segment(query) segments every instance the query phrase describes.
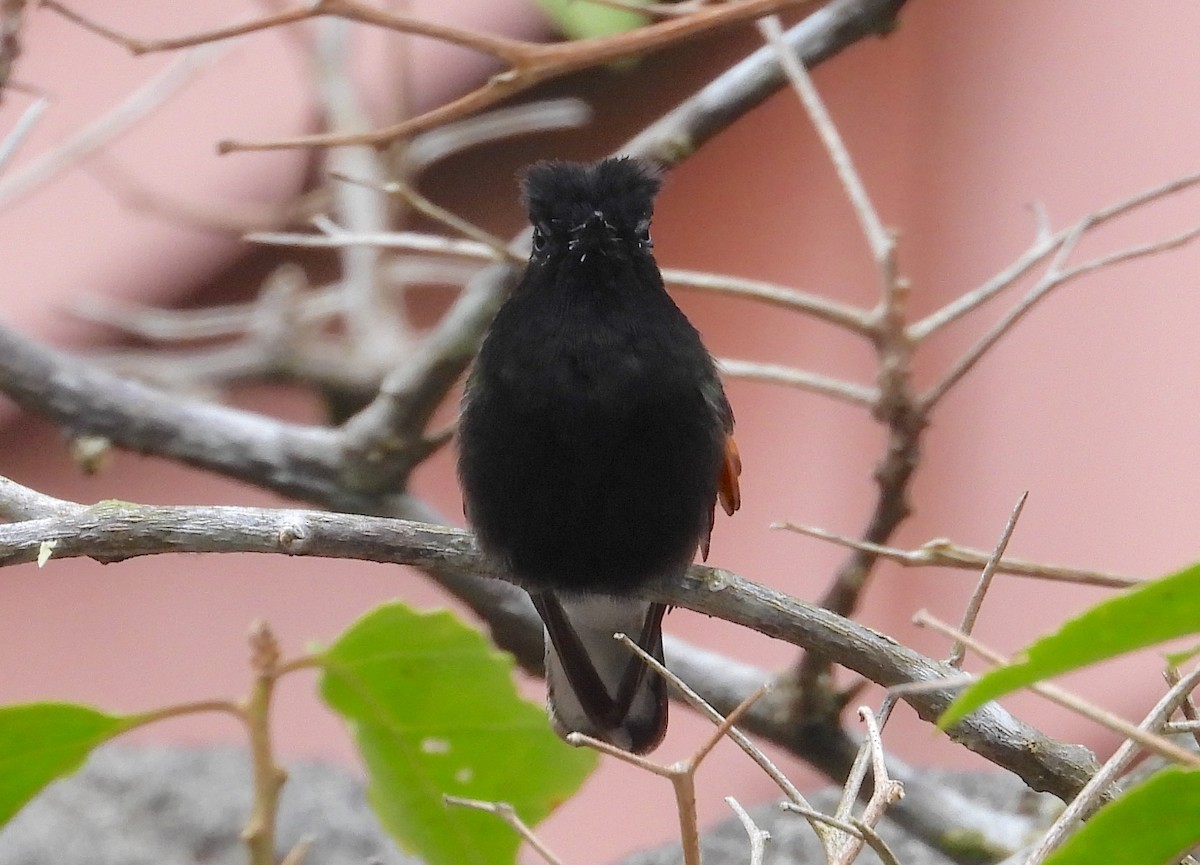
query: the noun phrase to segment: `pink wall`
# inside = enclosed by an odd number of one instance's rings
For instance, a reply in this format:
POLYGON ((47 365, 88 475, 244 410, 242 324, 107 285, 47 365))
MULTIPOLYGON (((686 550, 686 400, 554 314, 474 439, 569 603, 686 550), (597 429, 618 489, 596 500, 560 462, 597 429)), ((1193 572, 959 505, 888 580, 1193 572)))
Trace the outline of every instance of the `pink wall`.
MULTIPOLYGON (((888 224, 901 231, 900 257, 918 314, 931 311, 1013 261, 1035 236, 1027 203, 1041 200, 1059 229, 1088 211, 1200 167, 1200 58, 1194 44, 1200 8, 1180 0, 1129 8, 1118 4, 913 0, 894 36, 857 47, 820 70, 816 79, 888 224)), ((990 547, 1022 489, 1032 494, 1009 551, 1018 556, 1153 576, 1195 559, 1200 417, 1194 344, 1200 250, 1190 249, 1101 273, 1064 289, 1039 308, 948 398, 929 432, 915 491, 918 512, 900 534, 905 545, 941 536, 990 547)), ((0 702, 61 697, 128 711, 213 694, 239 694, 247 687, 243 635, 251 618, 266 617, 291 649, 330 638, 373 604, 400 595, 421 605, 441 602, 419 579, 381 566, 297 560, 163 557, 106 568, 81 560, 9 570, 0 590, 0 702)), ((793 96, 784 92, 675 171, 661 200, 655 240, 662 263, 775 280, 865 306, 875 302, 876 281, 851 214, 793 96)), ((745 464, 743 511, 717 525, 712 561, 805 598, 817 596, 842 555, 825 544, 766 529, 773 520, 792 519, 854 534, 868 514, 881 431, 862 412, 807 394, 736 382, 730 386, 745 464)), ((76 297, 101 295, 170 302, 228 262, 238 244, 126 209, 85 172, 76 171, 0 213, 4 322, 62 343, 87 337, 61 310, 76 297)), ((214 156, 216 139, 291 132, 309 117, 302 69, 279 37, 265 35, 236 49, 163 111, 112 148, 111 156, 153 188, 194 201, 268 202, 297 187, 300 160, 293 156, 214 156)), ((596 139, 546 137, 500 148, 495 176, 476 183, 484 157, 465 157, 433 174, 429 189, 505 232, 521 224, 508 165, 563 153, 593 157, 631 132, 626 101, 646 95, 648 82, 684 91, 691 64, 720 65, 756 42, 745 33, 651 62, 628 78, 605 74, 590 82, 606 121, 596 139)), ((118 454, 110 472, 79 478, 47 423, 18 417, 1 401, 0 473, 58 495, 86 501, 110 497, 156 502, 274 504, 272 496, 157 461, 118 454)), ((132 59, 48 15, 37 16, 17 75, 57 94, 25 157, 41 152, 119 99, 167 59, 132 59)), ((568 861, 591 864, 672 836, 676 822, 665 785, 620 766, 606 765, 583 796, 551 818, 544 835, 568 861), (607 826, 620 813, 622 833, 579 828, 607 826)), ((782 362, 867 382, 871 353, 830 328, 730 300, 679 296, 718 354, 782 362)), ((967 574, 881 568, 863 616, 867 622, 928 653, 944 653, 944 643, 907 624, 922 605, 955 620, 973 581, 967 574)), ((978 626, 981 637, 1010 651, 1101 594, 1005 578, 993 590, 978 626)), ((281 694, 277 739, 286 755, 353 760, 346 735, 299 680, 281 694)), ((149 4, 109 0, 91 4, 91 13, 145 34, 180 32, 235 17, 239 3, 149 4)), ((1160 686, 1152 657, 1073 679, 1072 684, 1118 711, 1137 717, 1160 686)), ((704 818, 725 817, 724 794, 748 803, 774 798, 770 784, 730 747, 717 754, 701 780, 704 818)), ((668 628, 692 640, 770 668, 790 663, 792 650, 728 626, 676 611, 668 628)), ((1083 256, 1171 234, 1199 222, 1200 198, 1167 202, 1083 244, 1083 256)), ((901 710, 887 738, 895 752, 918 764, 974 765, 901 710)), ((422 45, 412 84, 420 104, 433 104, 481 72, 422 45)), ((1010 302, 1007 298, 923 347, 920 380, 930 382, 1010 302)), ((1030 698, 1011 701, 1024 717, 1058 734, 1106 748, 1107 736, 1030 698)), ((412 4, 432 14, 511 16, 508 32, 536 32, 530 10, 512 3, 412 4)), ((192 720, 145 731, 143 738, 191 742, 238 739, 238 731, 223 721, 192 720)), ((416 487, 447 513, 459 512, 448 453, 417 474, 416 487)), ((704 726, 679 710, 661 756, 674 760, 696 742, 704 726)), ((301 418, 312 412, 298 400, 261 393, 238 398, 301 418)), ((29 99, 9 94, 0 115, 7 130, 29 99)))

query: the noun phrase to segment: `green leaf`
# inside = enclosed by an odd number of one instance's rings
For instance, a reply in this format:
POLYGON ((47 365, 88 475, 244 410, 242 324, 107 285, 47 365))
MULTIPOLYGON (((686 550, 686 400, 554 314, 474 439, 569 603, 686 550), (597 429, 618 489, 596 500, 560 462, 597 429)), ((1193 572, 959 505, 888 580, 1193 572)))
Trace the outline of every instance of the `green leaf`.
POLYGON ((0 707, 0 826, 5 823, 44 787, 56 779, 77 770, 94 748, 135 725, 135 719, 105 714, 87 706, 66 703, 45 702, 0 707))
POLYGON ((647 23, 648 19, 645 15, 626 10, 580 0, 537 0, 537 4, 565 35, 572 39, 581 39, 614 35, 632 30, 647 23))
POLYGON ((348 721, 369 773, 369 798, 382 823, 401 844, 431 865, 504 865, 515 861, 520 838, 495 815, 443 804, 444 794, 511 804, 526 823, 535 824, 575 791, 597 763, 595 753, 566 746, 551 731, 543 709, 519 698, 513 683, 511 657, 493 650, 482 636, 447 612, 419 613, 397 602, 380 607, 356 623, 323 654, 322 697, 348 721))
POLYGON ((1198 564, 1171 575, 1144 584, 1094 606, 1079 616, 1064 623, 1058 631, 1033 642, 1013 663, 989 671, 956 698, 939 720, 939 727, 944 729, 989 701, 1036 682, 1125 653, 1200 631, 1200 568, 1198 564))
POLYGON ((1200 771, 1171 767, 1158 772, 1117 799, 1105 805, 1058 849, 1045 860, 1045 865, 1164 865, 1175 862, 1200 840, 1200 771))

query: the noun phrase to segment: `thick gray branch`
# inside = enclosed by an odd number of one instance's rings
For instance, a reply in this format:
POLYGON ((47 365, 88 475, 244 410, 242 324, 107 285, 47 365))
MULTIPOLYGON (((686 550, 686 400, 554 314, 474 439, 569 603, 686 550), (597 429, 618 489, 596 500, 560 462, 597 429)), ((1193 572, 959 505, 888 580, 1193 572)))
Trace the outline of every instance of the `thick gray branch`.
MULTIPOLYGON (((481 558, 469 533, 441 526, 372 517, 291 510, 221 507, 163 507, 104 502, 80 512, 0 526, 0 565, 35 561, 44 542, 53 543, 52 558, 87 555, 107 562, 163 552, 262 552, 358 559, 419 566, 458 592, 470 581, 485 593, 467 601, 491 619, 497 600, 505 617, 530 618, 522 605, 516 603, 510 587, 493 578, 499 575, 481 558)), ((884 686, 954 676, 958 671, 924 656, 867 627, 721 569, 693 566, 682 581, 647 590, 647 597, 730 621, 819 653, 884 686)), ((990 760, 1020 775, 1032 788, 1070 799, 1095 771, 1095 761, 1086 749, 1052 740, 993 704, 970 716, 950 732, 952 738, 990 760)), ((904 696, 922 717, 933 721, 953 696, 949 690, 911 692, 904 696)), ((519 649, 528 658, 528 644, 519 649)))
POLYGON ((69 354, 53 350, 0 325, 0 390, 29 411, 49 418, 69 434, 99 435, 126 449, 169 458, 244 480, 289 496, 319 502, 346 510, 379 510, 379 499, 359 497, 341 475, 341 435, 337 430, 286 423, 263 415, 173 394, 113 374, 69 354))

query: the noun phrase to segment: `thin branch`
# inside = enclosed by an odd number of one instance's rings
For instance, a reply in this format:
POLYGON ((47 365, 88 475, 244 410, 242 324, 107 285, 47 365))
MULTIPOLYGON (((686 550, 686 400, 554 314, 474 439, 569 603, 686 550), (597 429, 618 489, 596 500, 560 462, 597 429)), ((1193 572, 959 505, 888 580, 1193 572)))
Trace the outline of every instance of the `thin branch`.
MULTIPOLYGON (((894 239, 885 229, 807 70, 788 48, 777 16, 759 19, 757 26, 778 58, 783 71, 800 98, 828 154, 861 227, 881 276, 882 301, 870 320, 870 333, 879 357, 878 388, 870 405, 874 416, 889 427, 888 449, 876 472, 880 492, 865 534, 866 541, 881 542, 887 538, 909 513, 906 490, 916 464, 919 435, 926 422, 913 401, 909 385, 912 344, 906 337, 904 322, 908 285, 897 273, 894 239)), ((824 699, 820 685, 828 679, 829 660, 817 653, 805 653, 795 674, 799 685, 802 722, 830 727, 837 724, 838 701, 824 699)), ((839 570, 820 603, 836 613, 850 615, 855 609, 874 562, 873 556, 857 551, 839 570)))
POLYGON ((885 714, 878 723, 870 707, 862 706, 857 712, 867 728, 866 740, 871 759, 874 788, 860 819, 861 826, 874 827, 883 817, 886 810, 905 795, 903 785, 890 777, 887 768, 880 727, 886 718, 885 714))
POLYGON ((860 334, 869 335, 872 331, 868 313, 855 307, 839 303, 823 297, 762 281, 703 272, 668 268, 663 268, 662 273, 665 282, 670 285, 708 291, 719 294, 754 300, 770 305, 798 312, 860 334))
POLYGON ((280 865, 302 865, 315 841, 314 837, 305 835, 301 837, 280 862, 280 865))
POLYGON ((268 245, 291 246, 302 248, 338 248, 354 246, 373 246, 379 248, 412 251, 462 257, 487 261, 497 261, 497 255, 488 245, 468 240, 458 240, 436 235, 407 231, 367 233, 353 233, 339 229, 331 233, 325 232, 318 234, 291 232, 251 232, 243 238, 247 242, 268 245))
POLYGON ((4 172, 8 164, 18 151, 48 106, 50 101, 45 97, 39 97, 23 111, 16 124, 0 144, 0 175, 4 172))
POLYGON ((562 860, 552 852, 549 848, 519 816, 511 804, 503 802, 493 802, 469 799, 447 794, 442 797, 446 804, 478 810, 495 815, 521 836, 548 865, 563 865, 562 860))
POLYGON ((171 456, 177 460, 248 481, 282 493, 316 501, 355 503, 362 511, 375 507, 354 494, 340 473, 340 435, 334 430, 284 423, 256 413, 175 395, 112 374, 82 360, 44 347, 0 325, 0 390, 24 407, 38 413, 75 432, 102 436, 130 450, 171 456))
POLYGON ((591 118, 591 109, 584 101, 574 98, 561 98, 536 101, 520 105, 495 109, 474 117, 465 118, 427 131, 413 138, 404 151, 404 163, 414 174, 451 155, 489 142, 543 132, 583 127, 591 118))
MULTIPOLYGON (((1186 721, 1178 723, 1170 732, 1190 732, 1196 744, 1200 747, 1200 713, 1188 692, 1180 703, 1179 708, 1186 721)), ((1164 672, 1164 677, 1169 686, 1173 687, 1179 684, 1181 678, 1178 668, 1173 664, 1168 664, 1164 672)), ((1164 725, 1164 733, 1168 727, 1173 725, 1164 725)))
POLYGON ((613 636, 683 694, 688 701, 705 714, 715 714, 719 721, 714 732, 686 759, 667 766, 580 733, 570 733, 566 740, 573 745, 586 745, 618 759, 671 781, 675 794, 679 819, 684 865, 700 865, 701 859, 699 831, 695 792, 695 775, 701 764, 719 741, 727 735, 734 739, 734 724, 766 691, 765 687, 758 689, 740 703, 728 717, 723 718, 704 702, 674 674, 624 634, 618 633, 613 636))
POLYGON ((759 828, 753 819, 734 797, 726 796, 725 801, 733 811, 747 833, 750 843, 750 865, 763 865, 763 860, 765 849, 765 843, 770 840, 771 836, 769 832, 759 828))
MULTIPOLYGON (((730 122, 761 103, 786 83, 777 50, 765 45, 730 68, 627 142, 620 152, 641 157, 665 167, 680 163, 727 126, 730 122)), ((886 35, 895 29, 898 15, 906 0, 833 0, 813 12, 788 30, 784 37, 786 45, 810 69, 867 36, 886 35)))
MULTIPOLYGON (((362 357, 385 354, 398 345, 401 351, 412 345, 414 334, 402 306, 385 302, 380 285, 381 250, 371 245, 345 247, 339 250, 343 320, 355 355, 362 357)), ((319 21, 310 62, 327 130, 343 135, 361 134, 370 128, 371 121, 351 72, 349 36, 351 29, 350 21, 332 19, 319 21)), ((391 225, 391 201, 381 187, 391 175, 382 153, 370 147, 338 147, 324 154, 326 168, 330 174, 350 175, 362 179, 362 183, 331 185, 331 212, 346 232, 370 234, 386 231, 391 225)))
MULTIPOLYGON (((1024 865, 1038 865, 1058 846, 1069 832, 1099 806, 1110 793, 1110 787, 1136 754, 1141 744, 1128 737, 1090 780, 1042 836, 1026 860, 1024 865)), ((1160 729, 1174 711, 1200 683, 1200 666, 1196 666, 1188 676, 1174 683, 1136 728, 1142 733, 1151 734, 1160 729)))
POLYGON ((864 841, 871 847, 885 865, 901 865, 894 854, 878 834, 857 820, 843 820, 791 802, 784 802, 780 804, 784 810, 793 811, 813 821, 818 821, 838 829, 852 838, 864 841))
POLYGON ((0 476, 0 517, 15 522, 27 520, 76 514, 85 509, 83 505, 50 496, 16 483, 8 478, 0 476))
MULTIPOLYGON (((991 554, 956 544, 946 539, 932 539, 913 551, 860 540, 817 527, 789 522, 772 523, 772 528, 791 531, 869 553, 909 567, 937 566, 975 571, 987 565, 991 554)), ((1011 558, 1003 558, 997 563, 996 572, 1010 575, 1112 588, 1127 588, 1142 583, 1140 579, 1107 572, 1090 571, 1011 558)))
POLYGON ((718 358, 718 367, 728 377, 793 387, 827 396, 862 407, 872 408, 879 396, 876 390, 792 367, 736 359, 718 358))
MULTIPOLYGON (((1013 509, 996 546, 984 567, 977 585, 968 603, 958 629, 964 634, 971 635, 985 596, 991 584, 993 576, 1007 546, 1028 497, 1028 491, 1022 493, 1013 509)), ((965 644, 956 641, 952 647, 948 661, 952 667, 961 668, 966 652, 965 644)))
POLYGON ((398 195, 417 211, 468 238, 489 247, 497 260, 518 264, 524 263, 525 257, 511 250, 503 240, 469 221, 438 205, 421 194, 414 188, 400 180, 393 180, 383 186, 385 192, 398 195))
POLYGON ((281 648, 265 621, 259 620, 252 625, 249 637, 255 679, 250 694, 240 707, 249 736, 254 795, 253 808, 241 836, 248 850, 251 865, 275 865, 275 843, 279 797, 288 774, 276 763, 273 750, 270 717, 271 704, 278 675, 281 648))
MULTIPOLYGON (((254 300, 246 303, 183 310, 158 308, 101 296, 86 296, 73 302, 69 312, 82 320, 104 325, 147 341, 162 343, 181 343, 244 336, 253 329, 262 312, 262 294, 254 300)), ((268 281, 279 279, 295 282, 297 289, 305 291, 304 301, 295 312, 297 324, 305 324, 329 318, 338 309, 328 291, 307 291, 303 270, 284 264, 267 277, 268 281)))
POLYGON ((0 208, 8 206, 27 195, 106 145, 161 107, 201 71, 215 63, 228 49, 224 46, 206 46, 189 52, 173 60, 165 69, 91 124, 57 145, 51 150, 33 159, 0 180, 0 208))
POLYGON ((1096 258, 1070 268, 1065 267, 1066 262, 1078 241, 1095 222, 1085 220, 1077 225, 1063 242, 1046 272, 1036 285, 954 363, 942 379, 929 388, 919 399, 922 407, 926 412, 939 402, 1019 320, 1052 291, 1080 276, 1098 269, 1142 257, 1158 254, 1185 245, 1200 236, 1200 226, 1193 228, 1157 242, 1134 246, 1108 255, 1096 258))
POLYGON ((722 735, 727 735, 761 768, 791 801, 804 802, 803 796, 781 770, 736 727, 730 725, 730 719, 738 719, 771 690, 768 684, 761 684, 742 700, 728 715, 724 716, 702 697, 677 674, 644 650, 625 634, 617 637, 622 644, 641 659, 645 664, 671 684, 687 704, 714 723, 722 735))
POLYGON ((414 16, 389 14, 353 0, 316 0, 308 5, 281 11, 257 20, 235 24, 178 38, 143 39, 123 34, 93 21, 56 0, 43 0, 42 5, 96 35, 123 46, 136 55, 175 50, 214 43, 323 16, 331 16, 374 25, 399 32, 424 36, 487 53, 516 66, 524 62, 523 41, 441 25, 414 16))
MULTIPOLYGON (((444 105, 369 134, 357 136, 314 135, 264 142, 221 141, 220 152, 357 144, 383 145, 485 110, 540 83, 584 69, 653 52, 715 30, 749 21, 769 12, 797 6, 813 6, 813 0, 744 0, 738 3, 701 7, 689 15, 657 22, 619 34, 564 43, 539 44, 488 36, 485 41, 476 41, 479 34, 463 31, 444 34, 456 36, 457 43, 495 55, 510 65, 510 69, 489 79, 483 86, 444 105)), ((381 14, 347 0, 319 0, 307 15, 353 13, 353 19, 411 33, 411 20, 381 14)), ((424 33, 430 37, 443 38, 432 32, 424 33)))
MULTIPOLYGON (((875 758, 875 743, 868 736, 860 745, 853 764, 844 784, 835 815, 841 819, 847 819, 851 816, 853 805, 858 798, 865 780, 867 769, 871 767, 875 758)), ((890 716, 899 697, 894 689, 889 689, 881 705, 877 727, 882 727, 890 716)), ((882 748, 881 741, 878 746, 882 748)))
POLYGON ((46 5, 97 34, 125 46, 136 53, 171 50, 226 39, 322 16, 333 16, 410 34, 420 35, 477 50, 500 59, 511 67, 475 90, 447 104, 379 130, 359 135, 332 134, 304 136, 267 142, 224 141, 219 146, 220 152, 342 145, 382 145, 481 111, 537 84, 579 70, 655 51, 707 32, 752 20, 768 13, 795 6, 811 5, 812 0, 744 0, 738 3, 699 7, 691 14, 653 23, 621 34, 546 45, 440 25, 413 16, 390 14, 352 0, 316 0, 311 5, 283 11, 255 21, 172 39, 148 40, 133 38, 97 24, 53 0, 46 5))
POLYGON ((881 708, 879 723, 869 707, 859 707, 858 714, 867 727, 867 735, 863 742, 853 768, 844 786, 834 817, 859 831, 847 833, 848 840, 838 844, 830 865, 848 865, 856 860, 865 841, 887 862, 895 859, 874 829, 888 808, 903 797, 903 785, 891 779, 888 772, 879 728, 887 719, 897 698, 890 692, 881 708), (869 763, 873 774, 873 789, 861 818, 853 818, 851 810, 865 776, 865 768, 869 763))
POLYGON ((777 54, 784 72, 803 104, 828 154, 857 217, 876 264, 881 264, 890 258, 895 242, 884 228, 839 133, 805 67, 788 48, 783 39, 783 30, 778 17, 772 15, 758 20, 757 25, 764 38, 777 54))
MULTIPOLYGON (((1150 734, 1118 716, 1055 685, 1045 682, 1039 682, 1029 686, 1030 690, 1046 698, 1134 741, 1142 747, 1163 757, 1189 766, 1200 767, 1200 756, 1181 748, 1163 737, 1150 734)), ((926 627, 961 642, 986 661, 994 665, 1003 665, 1011 663, 1009 659, 985 646, 969 636, 939 620, 924 610, 919 610, 913 617, 913 622, 920 627, 926 627)))
POLYGON ((934 332, 952 323, 993 298, 1066 243, 1069 239, 1085 230, 1090 230, 1147 205, 1188 190, 1200 183, 1200 172, 1194 172, 1151 188, 1090 213, 1073 225, 1055 234, 1049 234, 1041 227, 1034 243, 1012 264, 977 288, 963 295, 909 328, 909 335, 915 342, 920 342, 934 332))

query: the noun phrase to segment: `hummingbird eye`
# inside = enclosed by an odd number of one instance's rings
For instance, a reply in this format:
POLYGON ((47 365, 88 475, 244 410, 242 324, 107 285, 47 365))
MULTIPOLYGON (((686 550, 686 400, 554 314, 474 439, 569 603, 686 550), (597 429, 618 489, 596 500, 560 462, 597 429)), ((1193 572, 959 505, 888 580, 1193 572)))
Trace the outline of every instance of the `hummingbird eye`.
POLYGON ((532 249, 535 254, 543 253, 549 245, 553 229, 554 220, 547 222, 538 222, 534 224, 532 238, 532 249))
POLYGON ((648 248, 653 247, 653 243, 649 229, 651 221, 647 218, 638 222, 635 229, 635 235, 640 244, 644 247, 648 248))

